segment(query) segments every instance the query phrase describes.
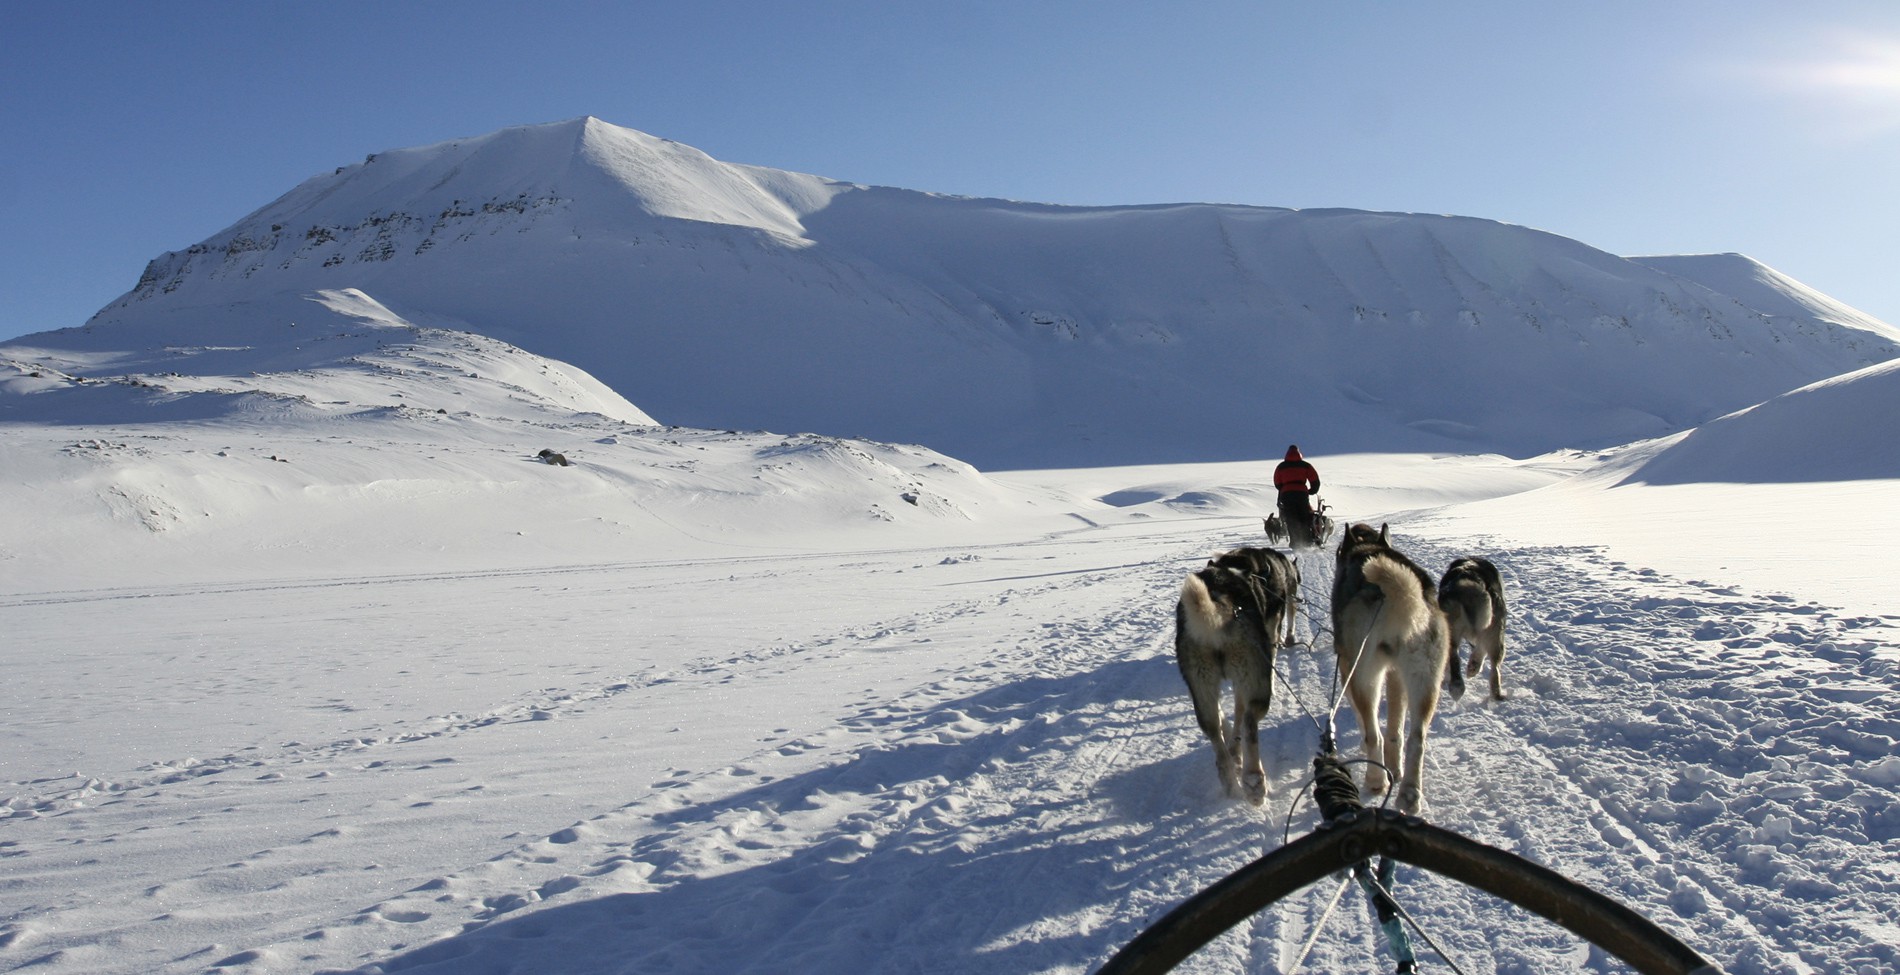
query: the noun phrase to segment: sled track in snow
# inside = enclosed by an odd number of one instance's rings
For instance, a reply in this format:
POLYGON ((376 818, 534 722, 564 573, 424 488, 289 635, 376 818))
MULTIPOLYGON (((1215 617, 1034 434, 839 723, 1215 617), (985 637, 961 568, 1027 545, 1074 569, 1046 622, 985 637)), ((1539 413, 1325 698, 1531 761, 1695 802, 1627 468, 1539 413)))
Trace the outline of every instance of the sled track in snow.
MULTIPOLYGON (((1478 781, 1511 780, 1547 795, 1527 803, 1573 809, 1608 849, 1573 849, 1579 870, 1642 897, 1638 906, 1736 973, 1808 970, 1819 959, 1847 957, 1875 972, 1900 965, 1892 940, 1892 907, 1848 891, 1896 891, 1891 863, 1900 837, 1892 753, 1899 726, 1891 648, 1872 637, 1877 618, 1838 616, 1817 607, 1664 577, 1580 550, 1532 550, 1505 553, 1513 615, 1507 684, 1522 689, 1518 697, 1493 705, 1468 698, 1442 738, 1490 723, 1502 736, 1489 748, 1457 747, 1458 760, 1474 763, 1478 781), (1514 757, 1529 761, 1514 776, 1500 768, 1514 757)), ((1523 842, 1500 816, 1488 823, 1473 819, 1472 833, 1504 829, 1490 840, 1506 847, 1523 842)), ((1497 806, 1521 798, 1487 787, 1497 806)))
MULTIPOLYGON (((1223 798, 1172 659, 1172 607, 1181 578, 1212 551, 1258 540, 1194 528, 1089 542, 1057 563, 999 564, 980 591, 949 582, 926 602, 869 609, 856 623, 792 642, 729 647, 649 670, 607 674, 423 727, 368 729, 364 737, 229 759, 225 767, 281 774, 293 766, 387 776, 398 796, 453 803, 411 744, 501 733, 544 712, 578 729, 659 689, 717 694, 739 682, 818 672, 869 685, 825 724, 764 736, 744 759, 677 773, 632 792, 599 794, 583 819, 533 825, 483 862, 445 863, 406 890, 305 928, 259 923, 249 945, 182 952, 164 971, 428 973, 503 971, 531 956, 542 975, 590 975, 607 971, 752 972, 852 970, 872 956, 892 972, 1089 972, 1156 917, 1318 819, 1300 793, 1318 737, 1304 710, 1323 705, 1333 667, 1326 633, 1331 553, 1304 555, 1306 646, 1288 648, 1262 744, 1271 782, 1264 810, 1223 798)), ((1484 702, 1482 681, 1435 720, 1427 763, 1429 820, 1533 860, 1630 904, 1736 975, 1813 970, 1842 958, 1855 975, 1896 969, 1893 903, 1900 900, 1900 767, 1893 620, 1851 616, 1647 573, 1586 550, 1439 546, 1408 539, 1398 525, 1398 545, 1434 572, 1456 554, 1488 554, 1505 573, 1512 609, 1504 702, 1484 702)), ((1401 870, 1399 897, 1469 973, 1622 970, 1550 923, 1423 871, 1401 870)), ((1180 972, 1284 971, 1318 924, 1330 884, 1261 913, 1186 961, 1180 972)), ((212 763, 160 765, 95 797, 103 809, 72 811, 69 823, 192 794, 207 812, 220 800, 212 763)), ((1382 970, 1384 948, 1353 890, 1318 937, 1303 972, 1382 970)), ((270 864, 273 849, 174 882, 173 911, 226 911, 228 867, 270 864)), ((66 815, 51 794, 16 797, 18 815, 66 815)), ((31 943, 44 936, 25 926, 0 928, 0 941, 31 943)), ((1357 738, 1348 708, 1337 719, 1349 756, 1357 738)), ((348 843, 318 833, 297 843, 348 843)))
MULTIPOLYGON (((1151 919, 1279 842, 1317 739, 1292 694, 1318 709, 1331 685, 1326 620, 1330 555, 1305 556, 1307 647, 1290 647, 1263 745, 1273 780, 1268 807, 1258 811, 1221 797, 1171 659, 1171 602, 1180 577, 1218 544, 1186 543, 1147 565, 1035 577, 986 606, 962 605, 881 624, 884 630, 945 635, 989 612, 1017 613, 1022 635, 978 665, 846 718, 835 732, 802 742, 819 766, 778 779, 771 757, 700 777, 511 855, 550 876, 468 919, 468 933, 415 953, 418 962, 521 936, 524 926, 571 944, 605 938, 623 961, 695 971, 773 971, 788 957, 808 971, 853 963, 873 941, 894 970, 937 972, 1088 971, 1151 919), (729 918, 749 907, 763 917, 802 919, 782 931, 687 919, 729 918), (638 837, 577 864, 574 838, 638 837), (624 876, 626 900, 601 899, 624 876)), ((1875 642, 1854 635, 1874 622, 1656 577, 1575 549, 1489 552, 1506 571, 1513 609, 1506 702, 1486 703, 1480 681, 1461 704, 1443 706, 1430 745, 1430 819, 1533 860, 1629 903, 1735 973, 1801 971, 1812 938, 1853 942, 1828 948, 1878 972, 1894 957, 1876 936, 1888 908, 1869 900, 1830 896, 1825 877, 1845 869, 1877 891, 1893 827, 1875 803, 1894 791, 1841 775, 1841 797, 1802 796, 1813 770, 1777 777, 1777 760, 1805 762, 1842 734, 1829 726, 1892 727, 1875 697, 1845 690, 1894 680, 1875 642), (1867 842, 1829 832, 1829 808, 1867 809, 1867 842), (1788 704, 1753 710, 1762 687, 1787 689, 1788 704), (1809 674, 1812 686, 1785 688, 1781 667, 1809 674), (1812 738, 1802 752, 1775 744, 1791 733, 1812 738)), ((1399 896, 1468 972, 1618 969, 1566 931, 1461 885, 1408 869, 1399 896)), ((1189 959, 1180 971, 1283 970, 1312 933, 1330 891, 1315 893, 1257 917, 1189 959)), ((1304 971, 1379 970, 1384 945, 1352 891, 1321 933, 1304 971)), ((1432 570, 1461 552, 1400 542, 1432 570)), ((1846 742, 1874 761, 1883 732, 1846 742)), ((1290 819, 1296 836, 1315 820, 1306 803, 1290 819)), ((1343 742, 1353 739, 1349 709, 1338 718, 1343 742)))
MULTIPOLYGON (((846 717, 835 730, 789 744, 754 761, 696 777, 497 859, 531 883, 508 895, 466 901, 463 934, 383 964, 389 972, 477 957, 530 931, 557 931, 575 972, 589 971, 584 944, 616 945, 616 964, 693 971, 779 971, 790 956, 801 970, 843 970, 873 941, 893 971, 1044 971, 1088 952, 1098 929, 1120 917, 1079 892, 1121 889, 1134 838, 1172 820, 1192 826, 1193 812, 1175 808, 1185 771, 1179 762, 1149 769, 1150 738, 1178 739, 1170 697, 1178 681, 1160 636, 1172 625, 1172 603, 1126 599, 1128 569, 1044 575, 991 601, 882 622, 879 635, 928 630, 936 643, 954 639, 957 626, 1004 611, 1021 619, 1014 644, 993 648, 987 661, 846 717), (748 913, 780 920, 790 913, 809 920, 766 932, 732 920, 748 913), (773 767, 796 751, 814 767, 782 776, 773 767), (967 952, 944 957, 945 943, 968 945, 967 952)), ((484 867, 376 908, 385 917, 440 911, 442 890, 486 888, 497 870, 484 867)), ((1175 565, 1157 563, 1132 570, 1143 590, 1172 590, 1180 578, 1175 565)))
MULTIPOLYGON (((1846 957, 1862 972, 1893 970, 1893 914, 1880 891, 1893 891, 1896 842, 1894 659, 1877 632, 1893 621, 1836 615, 1818 607, 1666 578, 1577 549, 1452 549, 1400 539, 1400 546, 1431 570, 1462 554, 1487 554, 1505 568, 1512 613, 1505 702, 1488 702, 1479 681, 1460 704, 1442 703, 1427 759, 1430 820, 1518 854, 1625 900, 1734 972, 1816 971, 1817 960, 1846 957)), ((1425 874, 1408 883, 1446 930, 1433 932, 1468 971, 1526 971, 1597 955, 1541 920, 1425 874)), ((1320 908, 1294 906, 1287 927, 1256 917, 1251 935, 1264 957, 1278 945, 1281 966, 1320 908)), ((1374 965, 1375 944, 1359 945, 1359 957, 1326 957, 1324 938, 1308 970, 1374 965)))

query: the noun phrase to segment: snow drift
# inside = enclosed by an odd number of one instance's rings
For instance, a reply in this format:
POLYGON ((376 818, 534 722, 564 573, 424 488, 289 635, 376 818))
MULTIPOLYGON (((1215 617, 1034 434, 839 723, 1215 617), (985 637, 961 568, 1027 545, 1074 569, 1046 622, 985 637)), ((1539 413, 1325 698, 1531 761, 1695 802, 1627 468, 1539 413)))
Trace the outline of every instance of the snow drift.
POLYGON ((1895 431, 1900 428, 1900 362, 1888 362, 1810 385, 1702 425, 1684 435, 1630 474, 1630 480, 1659 485, 1716 482, 1783 484, 1888 479, 1900 479, 1900 453, 1895 450, 1895 431))
POLYGON ((309 574, 347 570, 368 561, 390 571, 435 569, 504 540, 507 565, 558 563, 588 553, 629 557, 773 547, 768 537, 785 523, 826 526, 838 541, 889 526, 954 526, 959 532, 1022 514, 1046 493, 1003 488, 965 463, 921 447, 824 436, 663 426, 582 370, 482 336, 413 324, 358 291, 342 291, 155 314, 169 343, 142 349, 116 348, 124 330, 87 328, 56 333, 59 348, 36 347, 24 339, 0 348, 0 462, 25 492, 0 509, 4 577, 88 583, 179 575, 181 561, 211 573, 309 574), (72 560, 73 552, 112 552, 112 559, 72 560), (541 451, 561 454, 568 466, 544 464, 541 451))

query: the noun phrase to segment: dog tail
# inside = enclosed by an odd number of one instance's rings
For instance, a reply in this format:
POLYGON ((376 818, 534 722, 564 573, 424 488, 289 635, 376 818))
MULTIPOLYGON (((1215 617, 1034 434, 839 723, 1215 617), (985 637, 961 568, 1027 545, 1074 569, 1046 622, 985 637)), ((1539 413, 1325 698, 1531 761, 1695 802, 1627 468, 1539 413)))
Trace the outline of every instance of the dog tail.
POLYGON ((1379 588, 1384 595, 1385 603, 1383 611, 1391 620, 1402 621, 1416 632, 1429 628, 1434 607, 1425 597, 1424 591, 1417 577, 1401 563, 1382 553, 1372 557, 1365 562, 1362 571, 1365 579, 1379 588))
POLYGON ((1449 614, 1456 612, 1462 616, 1466 624, 1474 631, 1483 631, 1491 627, 1497 608, 1494 604, 1495 594, 1479 586, 1467 583, 1453 586, 1441 594, 1441 607, 1449 614))
POLYGON ((1491 596, 1487 593, 1479 598, 1471 600, 1466 607, 1466 612, 1470 619, 1470 625, 1474 631, 1483 631, 1490 628, 1494 618, 1493 605, 1491 596))
POLYGON ((1211 639, 1222 630, 1230 614, 1222 611, 1197 572, 1188 576, 1182 584, 1179 604, 1181 624, 1189 634, 1201 639, 1211 639))

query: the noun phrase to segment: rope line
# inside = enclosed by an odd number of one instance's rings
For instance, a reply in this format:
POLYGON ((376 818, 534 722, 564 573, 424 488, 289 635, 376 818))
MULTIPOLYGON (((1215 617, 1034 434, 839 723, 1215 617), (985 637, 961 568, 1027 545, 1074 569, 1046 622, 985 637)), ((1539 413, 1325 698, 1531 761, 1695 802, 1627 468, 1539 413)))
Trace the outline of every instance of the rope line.
MULTIPOLYGON (((1353 657, 1342 678, 1336 644, 1328 718, 1324 724, 1311 712, 1275 661, 1275 674, 1320 734, 1321 753, 1327 771, 1322 776, 1320 761, 1316 761, 1314 778, 1293 797, 1283 828, 1282 844, 1290 840, 1292 818, 1308 788, 1312 788, 1323 819, 1329 823, 1350 809, 1363 808, 1359 787, 1346 768, 1352 765, 1386 766, 1371 756, 1345 762, 1337 758, 1337 715, 1387 604, 1381 599, 1353 657)), ((1459 975, 1466 974, 1391 894, 1390 888, 1397 864, 1383 858, 1375 875, 1370 860, 1362 861, 1347 872, 1288 975, 1298 970, 1310 953, 1348 884, 1356 878, 1366 894, 1400 972, 1417 972, 1417 963, 1400 918, 1459 975)), ((1397 777, 1387 768, 1387 787, 1381 798, 1381 808, 1391 803, 1397 777)))
MULTIPOLYGON (((1298 811, 1300 800, 1317 785, 1316 778, 1308 777, 1303 780, 1299 789, 1289 806, 1288 812, 1283 822, 1282 845, 1291 841, 1291 825, 1293 817, 1298 811)), ((1346 760, 1335 760, 1342 768, 1356 765, 1377 766, 1387 770, 1389 784, 1392 780, 1391 772, 1381 761, 1365 758, 1357 758, 1346 760)), ((1381 809, 1388 808, 1394 793, 1394 786, 1390 783, 1382 796, 1381 809)), ((1316 794, 1316 802, 1323 810, 1331 799, 1321 800, 1316 794)), ((1355 783, 1352 787, 1352 799, 1357 802, 1357 787, 1355 783)))
MULTIPOLYGON (((1386 766, 1369 756, 1354 760, 1341 760, 1336 757, 1337 714, 1386 606, 1381 599, 1353 660, 1342 679, 1336 647, 1327 722, 1323 722, 1307 707, 1275 656, 1271 662, 1269 681, 1277 680, 1320 735, 1321 755, 1334 770, 1322 784, 1319 772, 1296 793, 1284 821, 1282 843, 1290 842, 1292 819, 1309 787, 1326 821, 1330 822, 1348 808, 1363 808, 1357 785, 1345 768, 1352 765, 1386 766)), ((1355 880, 1366 894, 1401 972, 1416 972, 1416 962, 1404 927, 1396 922, 1401 919, 1459 975, 1466 974, 1389 892, 1396 864, 1383 858, 1376 873, 1368 859, 1341 873, 1343 878, 1287 974, 1292 975, 1304 964, 1348 886, 1355 880)), ((1266 630, 1268 601, 1261 576, 1250 572, 1245 575, 1262 628, 1266 630)), ((1283 646, 1310 645, 1292 639, 1297 618, 1293 607, 1280 600, 1287 621, 1283 633, 1268 634, 1281 640, 1283 646)), ((1388 785, 1382 797, 1381 808, 1391 803, 1396 777, 1386 768, 1388 785)), ((1301 573, 1300 605, 1308 604, 1306 573, 1301 573)), ((1309 617, 1309 629, 1338 637, 1327 627, 1315 627, 1309 617)))
POLYGON ((1293 962, 1283 975, 1296 975, 1317 942, 1331 916, 1353 879, 1349 872, 1342 870, 1340 882, 1314 927, 1309 937, 1293 962))
POLYGON ((1399 920, 1402 910, 1391 896, 1382 880, 1389 880, 1395 872, 1395 866, 1389 858, 1382 858, 1376 875, 1369 860, 1361 860, 1352 869, 1352 874, 1366 894, 1375 919, 1395 959, 1397 972, 1403 975, 1417 972, 1417 960, 1409 938, 1399 920))
POLYGON ((1294 684, 1285 674, 1277 658, 1273 666, 1274 671, 1280 682, 1286 689, 1286 693, 1291 697, 1298 708, 1314 726, 1323 737, 1327 729, 1316 714, 1309 709, 1301 698, 1294 684))

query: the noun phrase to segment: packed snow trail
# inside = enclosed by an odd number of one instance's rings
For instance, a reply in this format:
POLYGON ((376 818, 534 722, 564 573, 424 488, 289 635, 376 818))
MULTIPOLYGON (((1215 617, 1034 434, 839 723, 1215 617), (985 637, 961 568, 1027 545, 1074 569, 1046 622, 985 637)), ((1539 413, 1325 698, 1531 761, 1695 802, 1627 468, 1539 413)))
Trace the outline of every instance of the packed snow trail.
MULTIPOLYGON (((1022 622, 984 664, 845 719, 838 737, 861 740, 820 769, 780 780, 750 763, 699 779, 587 825, 594 834, 638 839, 605 847, 575 875, 571 856, 547 870, 557 895, 585 887, 581 896, 382 962, 380 971, 513 971, 522 940, 560 939, 533 955, 575 971, 1081 971, 1092 968, 1150 919, 1275 844, 1315 744, 1313 728, 1289 701, 1277 707, 1267 752, 1277 781, 1264 814, 1221 798, 1170 658, 1171 596, 1180 576, 1213 546, 1190 543, 1145 566, 1072 576, 998 601, 1022 622)), ((1798 971, 1833 958, 1873 971, 1894 963, 1879 934, 1892 918, 1882 896, 1827 897, 1814 879, 1852 870, 1856 889, 1888 890, 1879 846, 1822 839, 1830 811, 1792 775, 1776 790, 1775 759, 1761 753, 1776 719, 1719 720, 1750 680, 1774 682, 1779 648, 1796 639, 1841 663, 1823 681, 1836 688, 1891 674, 1873 644, 1852 637, 1866 622, 1638 574, 1578 551, 1502 552, 1516 606, 1509 701, 1445 708, 1434 737, 1432 807, 1435 821, 1536 860, 1631 903, 1738 972, 1798 971), (1670 708, 1690 709, 1696 731, 1653 749, 1670 708), (1732 660, 1727 668, 1672 663, 1678 647, 1732 660), (1663 651, 1652 655, 1619 642, 1632 628, 1663 651), (1745 792, 1751 774, 1780 800, 1745 792)), ((1451 883, 1407 869, 1400 897, 1467 972, 1617 969, 1565 931, 1451 883)), ((1190 960, 1184 971, 1277 970, 1306 939, 1321 907, 1319 895, 1264 915, 1190 960)), ((1346 907, 1322 934, 1307 971, 1379 970, 1384 947, 1359 906, 1346 907)), ((1286 655, 1292 693, 1322 700, 1331 661, 1296 648, 1286 655)), ((1888 809, 1892 791, 1839 774, 1828 784, 1850 808, 1888 809)), ((999 632, 972 609, 931 623, 933 644, 999 632)), ((1803 703, 1864 727, 1868 714, 1821 691, 1803 703)), ((1330 573, 1323 554, 1302 559, 1311 589, 1324 594, 1330 573)), ((1321 630, 1325 598, 1308 599, 1309 631, 1321 630)), ((1451 553, 1412 545, 1422 564, 1443 564, 1451 553)), ((1294 815, 1295 832, 1311 827, 1311 809, 1294 815)), ((513 903, 531 904, 547 882, 513 903)))
MULTIPOLYGON (((1214 550, 1258 540, 1221 522, 1082 532, 1013 546, 858 555, 777 567, 751 560, 707 564, 699 581, 611 566, 532 586, 534 599, 568 598, 566 630, 540 633, 541 652, 560 655, 607 636, 617 609, 706 592, 742 605, 825 601, 803 632, 774 638, 794 617, 736 622, 727 633, 659 626, 685 652, 637 672, 596 665, 569 683, 456 716, 406 717, 345 740, 234 753, 209 775, 175 762, 81 800, 16 796, 6 849, 17 856, 50 841, 83 852, 86 838, 156 858, 157 825, 210 844, 203 866, 141 892, 112 886, 109 857, 70 866, 81 886, 26 911, 9 899, 0 961, 45 972, 419 973, 820 972, 1088 972, 1169 908, 1316 821, 1300 793, 1318 737, 1305 711, 1323 703, 1332 669, 1324 631, 1329 555, 1304 555, 1308 647, 1289 648, 1262 746, 1272 783, 1264 810, 1223 798, 1171 656, 1172 605, 1181 577, 1214 550), (210 845, 223 810, 278 795, 292 828, 276 841, 242 833, 210 845), (396 833, 418 849, 407 861, 385 850, 374 886, 350 868, 352 847, 396 833), (649 734, 704 735, 689 767, 651 767, 649 734), (143 924, 176 928, 175 951, 160 959, 114 949, 143 924), (347 903, 354 884, 355 910, 313 916, 309 905, 347 903)), ((1537 861, 1632 905, 1735 973, 1893 971, 1900 778, 1894 622, 1746 595, 1619 565, 1590 550, 1453 548, 1404 536, 1396 544, 1433 571, 1466 551, 1490 555, 1505 573, 1512 607, 1504 702, 1483 702, 1482 681, 1435 720, 1427 763, 1427 816, 1438 824, 1537 861)), ((1466 972, 1623 971, 1561 929, 1456 884, 1403 868, 1398 896, 1466 972)), ((1283 971, 1312 933, 1330 891, 1323 883, 1240 926, 1187 961, 1181 972, 1283 971)), ((1384 947, 1353 890, 1320 934, 1303 972, 1383 970, 1384 947)), ((448 604, 495 581, 419 581, 410 597, 448 604)), ((1338 720, 1349 754, 1358 738, 1347 708, 1338 720)))
MULTIPOLYGON (((1900 966, 1896 940, 1896 841, 1900 839, 1900 807, 1895 806, 1897 719, 1892 620, 1835 616, 1813 607, 1634 569, 1585 550, 1511 552, 1514 590, 1524 595, 1512 624, 1531 699, 1471 710, 1525 744, 1518 752, 1484 754, 1460 742, 1457 752, 1491 778, 1500 759, 1515 754, 1534 762, 1511 777, 1529 808, 1572 809, 1611 849, 1574 853, 1586 882, 1637 892, 1610 873, 1633 864, 1656 892, 1641 907, 1653 916, 1679 918, 1691 941, 1734 973, 1782 971, 1890 971, 1900 966)), ((1522 843, 1505 815, 1486 824, 1472 802, 1468 831, 1499 845, 1522 843)), ((1458 722, 1447 737, 1459 736, 1475 722, 1458 722)))

